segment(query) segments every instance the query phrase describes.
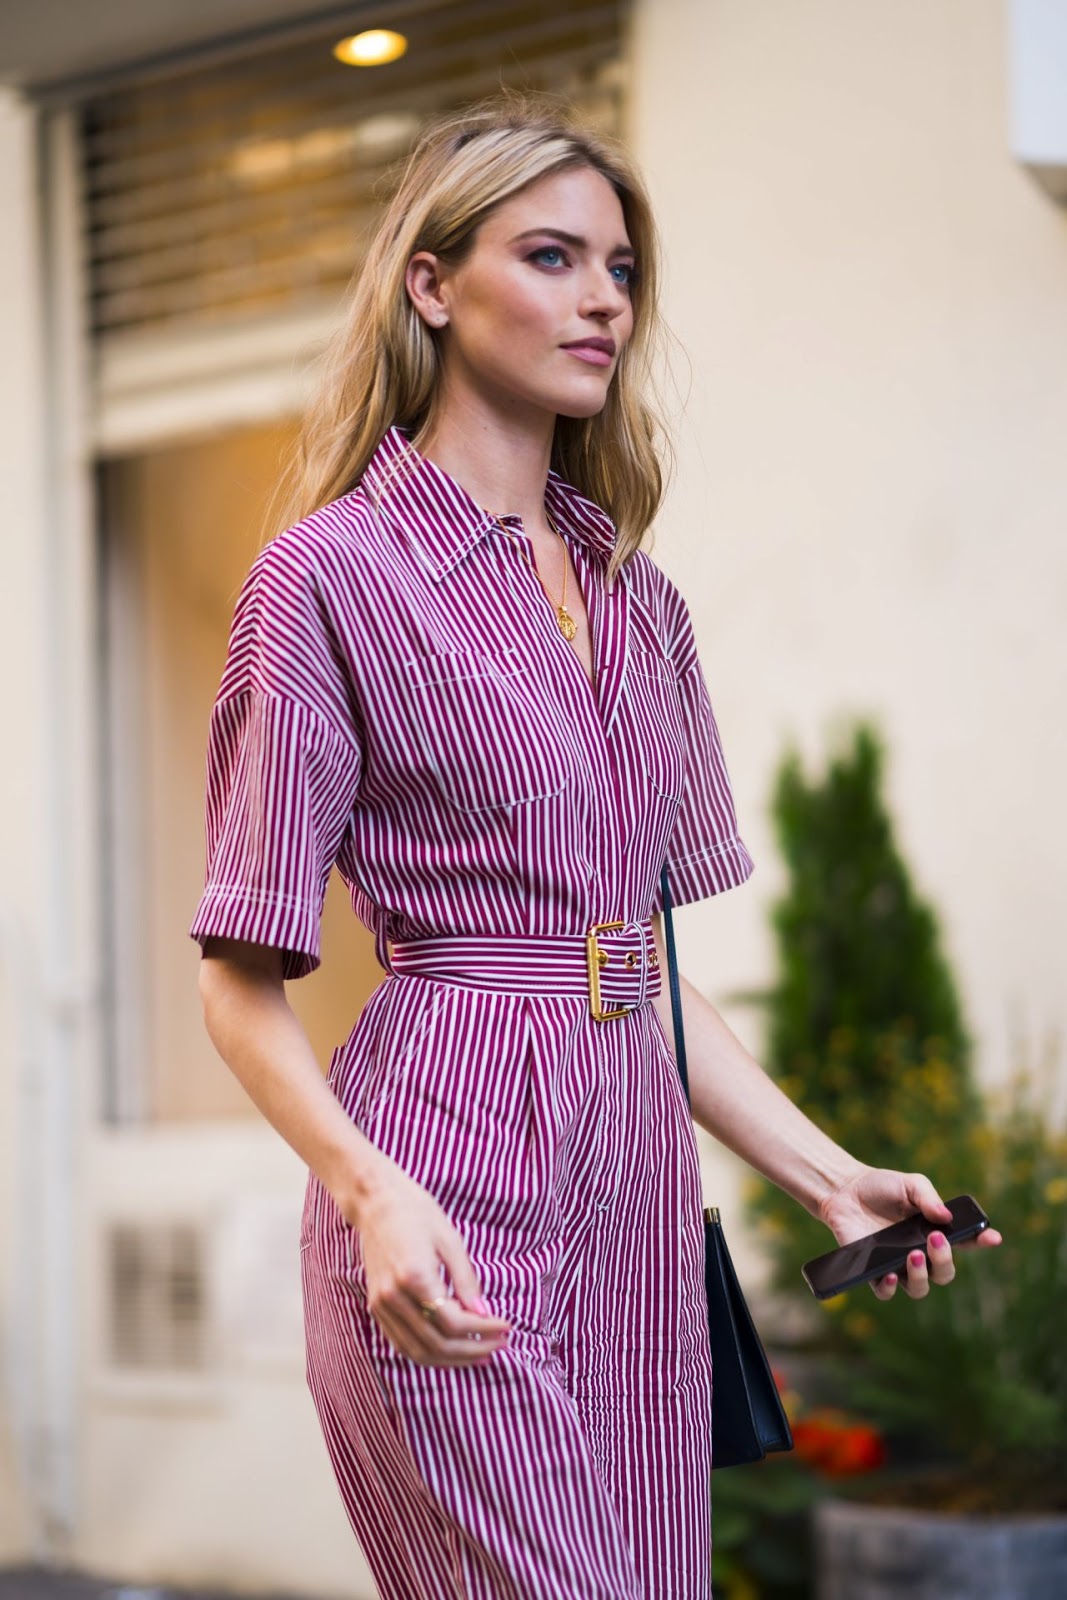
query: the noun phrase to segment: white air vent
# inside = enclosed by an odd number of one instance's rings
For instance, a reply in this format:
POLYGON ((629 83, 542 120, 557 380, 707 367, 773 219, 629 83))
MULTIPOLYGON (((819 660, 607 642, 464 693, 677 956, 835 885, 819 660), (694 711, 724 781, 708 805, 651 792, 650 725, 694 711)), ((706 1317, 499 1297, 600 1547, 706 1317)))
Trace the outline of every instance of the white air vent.
POLYGON ((196 1372, 204 1370, 208 1361, 205 1241, 199 1228, 186 1223, 112 1224, 106 1236, 107 1286, 107 1360, 112 1369, 137 1372, 196 1372))
POLYGON ((90 302, 88 321, 97 342, 233 327, 257 319, 293 315, 336 302, 357 264, 382 194, 384 169, 405 153, 425 119, 507 85, 561 92, 606 131, 620 131, 622 94, 621 31, 627 0, 574 0, 554 7, 525 0, 460 0, 405 9, 401 24, 410 44, 399 62, 370 70, 343 66, 330 54, 341 25, 315 37, 101 95, 82 104, 80 120, 90 302))

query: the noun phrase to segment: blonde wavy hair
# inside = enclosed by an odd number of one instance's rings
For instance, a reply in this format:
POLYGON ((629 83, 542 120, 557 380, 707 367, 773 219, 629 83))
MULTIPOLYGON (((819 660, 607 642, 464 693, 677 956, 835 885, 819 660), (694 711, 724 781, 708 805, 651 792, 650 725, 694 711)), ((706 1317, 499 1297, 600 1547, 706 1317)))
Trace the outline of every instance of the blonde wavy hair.
POLYGON ((602 411, 588 418, 557 417, 551 467, 613 519, 618 537, 607 574, 609 585, 641 541, 664 497, 661 455, 674 464, 669 436, 648 396, 655 391, 654 365, 665 330, 658 308, 659 242, 649 197, 634 163, 620 142, 585 124, 569 104, 551 95, 507 88, 429 123, 391 178, 396 186, 349 286, 342 322, 318 359, 313 393, 267 515, 278 533, 355 487, 380 441, 393 424, 410 430, 414 450, 433 433, 440 396, 441 357, 436 335, 416 311, 404 285, 407 262, 416 251, 429 251, 453 268, 464 262, 474 246, 479 225, 498 205, 538 178, 576 167, 592 167, 614 185, 637 261, 632 281, 633 331, 619 359, 602 411))

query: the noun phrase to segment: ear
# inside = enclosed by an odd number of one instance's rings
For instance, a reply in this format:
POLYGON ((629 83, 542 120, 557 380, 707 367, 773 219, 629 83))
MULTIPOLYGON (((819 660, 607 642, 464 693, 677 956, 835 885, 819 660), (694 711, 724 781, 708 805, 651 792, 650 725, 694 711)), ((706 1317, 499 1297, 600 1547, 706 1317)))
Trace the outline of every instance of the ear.
POLYGON ((414 254, 408 261, 405 272, 405 286, 416 311, 429 326, 439 328, 448 322, 448 306, 443 290, 441 267, 437 257, 428 251, 421 251, 414 254))

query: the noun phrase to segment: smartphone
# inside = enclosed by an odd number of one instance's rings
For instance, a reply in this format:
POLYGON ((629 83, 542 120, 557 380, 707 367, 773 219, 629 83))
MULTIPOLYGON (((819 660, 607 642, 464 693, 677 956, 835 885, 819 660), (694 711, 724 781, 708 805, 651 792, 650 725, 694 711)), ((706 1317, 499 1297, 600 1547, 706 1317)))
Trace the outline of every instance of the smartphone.
POLYGON ((865 1237, 809 1260, 802 1267, 802 1275, 815 1296, 821 1300, 831 1298, 863 1282, 896 1271, 903 1276, 908 1254, 915 1249, 925 1250, 928 1234, 940 1230, 951 1245, 974 1237, 990 1225, 988 1217, 972 1196, 962 1195, 946 1203, 954 1216, 951 1225, 932 1221, 918 1212, 865 1237))

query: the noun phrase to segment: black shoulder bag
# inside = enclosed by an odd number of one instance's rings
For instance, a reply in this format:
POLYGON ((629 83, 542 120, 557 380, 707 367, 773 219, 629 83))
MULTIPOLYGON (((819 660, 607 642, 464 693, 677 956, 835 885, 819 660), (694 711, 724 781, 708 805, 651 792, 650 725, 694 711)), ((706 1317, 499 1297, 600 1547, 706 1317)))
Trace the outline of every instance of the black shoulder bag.
MULTIPOLYGON (((718 1207, 704 1207, 705 1235, 705 1280, 713 1370, 712 1466, 716 1469, 762 1459, 770 1451, 790 1451, 794 1446, 791 1430, 763 1347, 738 1282, 723 1233, 718 1207)), ((677 1066, 687 1101, 691 1108, 667 868, 665 864, 660 875, 677 1066)))

